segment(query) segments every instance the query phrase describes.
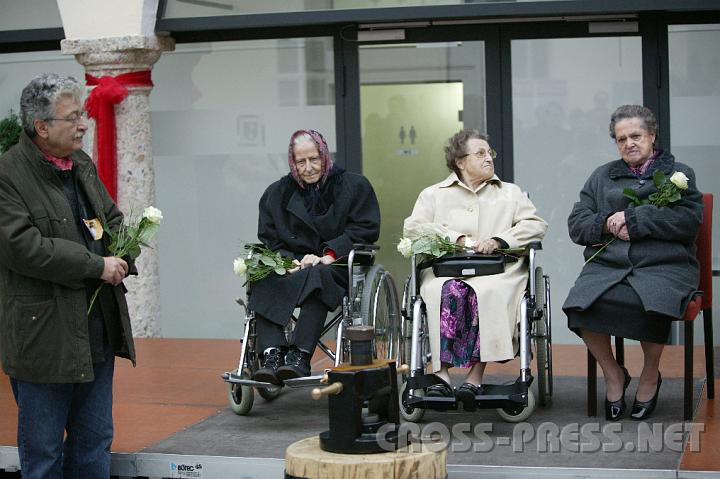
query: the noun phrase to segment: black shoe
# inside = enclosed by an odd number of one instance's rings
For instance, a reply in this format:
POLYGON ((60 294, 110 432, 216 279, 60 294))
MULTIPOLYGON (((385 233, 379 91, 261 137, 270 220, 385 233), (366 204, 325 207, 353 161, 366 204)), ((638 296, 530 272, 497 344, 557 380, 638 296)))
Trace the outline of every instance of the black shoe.
POLYGON ((286 348, 272 347, 265 350, 261 362, 261 368, 256 371, 252 376, 253 381, 265 382, 277 385, 280 385, 281 383, 277 376, 277 369, 285 364, 285 359, 286 348))
POLYGON ((483 394, 481 386, 478 386, 471 383, 466 382, 459 387, 457 391, 456 396, 463 404, 464 409, 467 411, 475 411, 477 408, 477 403, 476 396, 483 394))
POLYGON ((311 355, 297 348, 291 348, 285 358, 285 365, 277 369, 277 376, 279 380, 283 381, 300 377, 305 377, 309 376, 311 371, 310 364, 311 355))
POLYGON ((429 386, 425 389, 425 393, 426 397, 436 397, 453 398, 455 395, 452 387, 448 384, 443 381, 442 383, 436 384, 429 386))
POLYGON ((624 414, 626 409, 625 392, 631 380, 629 373, 625 367, 621 367, 625 378, 624 380, 623 393, 620 399, 616 401, 609 401, 606 396, 605 403, 605 414, 606 420, 615 421, 619 420, 624 414))
POLYGON ((632 419, 637 420, 643 420, 650 416, 656 407, 660 389, 662 382, 662 378, 660 373, 658 370, 658 377, 655 395, 649 401, 639 401, 635 399, 632 407, 631 414, 632 419))

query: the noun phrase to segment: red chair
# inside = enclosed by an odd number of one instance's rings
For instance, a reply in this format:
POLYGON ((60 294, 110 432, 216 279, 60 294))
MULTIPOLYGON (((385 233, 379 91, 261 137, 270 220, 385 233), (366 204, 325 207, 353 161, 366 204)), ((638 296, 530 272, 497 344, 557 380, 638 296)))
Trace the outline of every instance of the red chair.
MULTIPOLYGON (((693 411, 693 374, 694 320, 702 310, 704 325, 705 355, 707 380, 706 389, 708 399, 714 399, 714 353, 712 319, 712 223, 713 195, 709 193, 703 193, 704 208, 703 221, 698 232, 696 243, 697 247, 697 257, 700 267, 700 275, 699 286, 688 305, 683 319, 684 323, 684 420, 691 420, 693 411)), ((597 416, 597 362, 588 349, 587 357, 588 375, 588 394, 587 398, 588 416, 597 416)), ((624 343, 623 338, 615 337, 615 351, 617 363, 624 366, 624 343)))

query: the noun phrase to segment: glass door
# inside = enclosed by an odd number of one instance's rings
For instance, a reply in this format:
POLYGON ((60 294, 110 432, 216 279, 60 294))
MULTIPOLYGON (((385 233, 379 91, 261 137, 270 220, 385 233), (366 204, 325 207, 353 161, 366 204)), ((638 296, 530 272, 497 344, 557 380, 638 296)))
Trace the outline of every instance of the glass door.
POLYGON ((464 127, 473 127, 486 132, 485 45, 483 41, 373 45, 359 47, 360 82, 360 98, 363 172, 373 184, 380 203, 382 217, 379 260, 393 275, 400 287, 409 272, 409 262, 398 254, 395 247, 402 234, 403 221, 411 213, 415 200, 422 189, 445 178, 449 173, 444 160, 443 147, 450 136, 464 127))
MULTIPOLYGON (((420 190, 448 176, 442 148, 450 135, 467 126, 490 133, 492 145, 499 153, 495 169, 501 179, 518 184, 530 197, 550 225, 539 260, 553 281, 554 340, 559 343, 574 343, 580 340, 565 327, 561 305, 582 267, 581 248, 570 241, 567 230, 567 217, 585 180, 596 167, 619 156, 608 132, 610 114, 619 104, 643 103, 648 86, 643 83, 642 35, 630 33, 597 35, 588 33, 588 24, 555 25, 556 38, 537 26, 485 26, 485 36, 473 38, 474 27, 456 26, 464 41, 362 45, 358 49, 363 173, 369 178, 378 194, 382 216, 380 260, 400 284, 409 272, 409 264, 394 249, 402 233, 403 219, 409 215, 420 190)), ((444 31, 445 39, 455 34, 444 31)))
POLYGON ((554 327, 553 340, 557 343, 578 342, 578 338, 567 329, 561 306, 583 265, 581 248, 570 241, 567 228, 567 218, 585 181, 595 168, 618 157, 617 148, 609 136, 610 113, 618 106, 631 103, 643 104, 641 40, 639 36, 511 40, 513 150, 514 182, 527 192, 549 226, 539 260, 552 279, 554 327))
MULTIPOLYGON (((668 25, 670 117, 671 137, 671 151, 677 160, 691 166, 695 172, 698 190, 714 194, 713 223, 712 235, 714 244, 712 262, 715 275, 720 267, 720 253, 717 246, 720 233, 720 181, 720 137, 717 133, 717 126, 720 122, 720 51, 717 47, 720 43, 720 24, 709 24, 668 25)), ((703 344, 702 328, 695 327, 696 344, 703 344)), ((720 287, 715 280, 713 290, 716 298, 720 293, 720 287)), ((679 337, 683 328, 678 323, 673 323, 679 337)), ((720 339, 720 332, 715 329, 715 345, 720 339)))

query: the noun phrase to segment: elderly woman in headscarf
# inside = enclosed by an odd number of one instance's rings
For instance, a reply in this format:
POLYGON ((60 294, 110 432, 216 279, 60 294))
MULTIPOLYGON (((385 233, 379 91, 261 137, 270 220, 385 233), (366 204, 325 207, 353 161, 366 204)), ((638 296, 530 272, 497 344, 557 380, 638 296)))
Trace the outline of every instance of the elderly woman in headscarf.
POLYGON ((341 303, 347 288, 347 268, 331 265, 338 259, 347 256, 355 243, 372 243, 378 240, 380 227, 380 210, 374 190, 366 178, 358 174, 347 172, 333 163, 325 140, 319 132, 312 130, 298 130, 290 136, 288 156, 290 173, 269 186, 259 201, 258 239, 269 249, 295 259, 298 267, 285 276, 271 275, 253 284, 249 304, 255 313, 257 334, 262 350, 261 366, 253 376, 254 380, 278 384, 288 379, 310 375, 310 361, 328 312, 338 307, 341 303), (296 306, 301 310, 292 337, 288 342, 284 330, 296 306))
MULTIPOLYGON (((501 181, 494 171, 495 151, 490 147, 487 136, 474 129, 463 129, 450 138, 445 149, 445 161, 451 173, 446 179, 423 190, 416 201, 412 214, 404 222, 404 235, 411 238, 430 233, 435 234, 484 254, 503 248, 520 248, 543 238, 548 224, 537 215, 535 206, 517 185, 501 181)), ((449 367, 471 368, 456 395, 470 410, 474 407, 475 397, 479 392, 486 363, 513 359, 517 348, 516 334, 520 311, 520 304, 527 280, 527 270, 523 262, 509 263, 501 274, 465 278, 436 277, 430 267, 422 271, 420 292, 426 304, 432 360, 432 371, 444 382, 426 388, 428 396, 452 397, 455 393, 450 383, 449 367)))

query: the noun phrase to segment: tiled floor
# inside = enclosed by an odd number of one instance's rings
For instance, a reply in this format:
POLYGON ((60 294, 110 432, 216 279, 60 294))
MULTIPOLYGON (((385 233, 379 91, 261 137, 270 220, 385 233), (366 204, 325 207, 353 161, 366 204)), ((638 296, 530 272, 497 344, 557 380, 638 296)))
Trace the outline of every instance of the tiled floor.
MULTIPOLYGON (((113 452, 137 452, 161 441, 225 409, 227 404, 225 383, 219 378, 221 373, 234 368, 239 356, 239 342, 234 340, 145 339, 137 339, 138 367, 134 369, 127 360, 118 360, 116 372, 114 415, 116 430, 113 452)), ((689 444, 679 467, 684 470, 703 470, 720 471, 720 408, 715 401, 708 401, 703 394, 694 423, 704 424, 699 452, 691 452, 689 444)), ((559 376, 585 376, 585 350, 583 346, 567 345, 555 345, 553 349, 554 375, 559 376)), ((7 377, 0 374, 0 446, 15 446, 16 409, 7 377)), ((667 347, 662 359, 661 369, 665 378, 682 378, 682 347, 667 347)), ((641 370, 642 354, 638 346, 626 346, 626 362, 632 375, 636 377, 641 370)), ((512 362, 501 365, 489 365, 487 374, 517 375, 517 364, 512 362)), ((695 352, 695 377, 704 377, 704 360, 701 346, 695 352)), ((315 357, 315 368, 320 369, 327 364, 319 352, 315 357)))

